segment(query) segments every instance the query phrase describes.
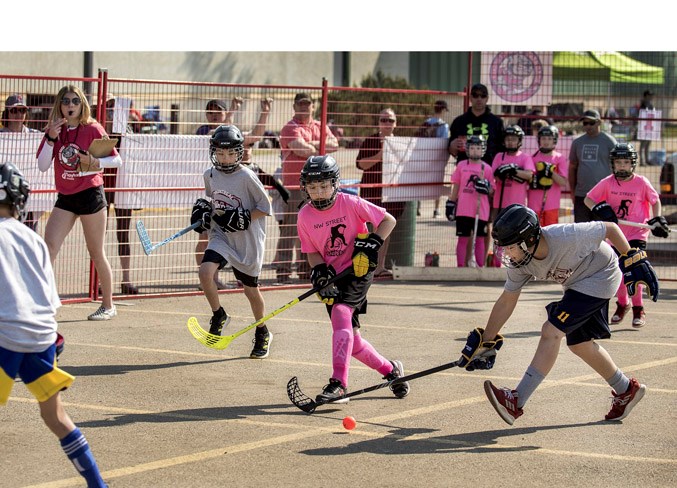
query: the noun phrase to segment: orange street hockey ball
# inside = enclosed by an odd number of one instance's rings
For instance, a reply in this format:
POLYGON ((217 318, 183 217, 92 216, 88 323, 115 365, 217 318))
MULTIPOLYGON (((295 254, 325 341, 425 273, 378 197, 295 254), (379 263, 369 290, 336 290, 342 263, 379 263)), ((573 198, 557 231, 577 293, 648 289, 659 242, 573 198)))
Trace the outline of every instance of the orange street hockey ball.
POLYGON ((350 416, 348 416, 343 419, 343 427, 347 430, 353 430, 356 426, 356 422, 354 418, 350 416))

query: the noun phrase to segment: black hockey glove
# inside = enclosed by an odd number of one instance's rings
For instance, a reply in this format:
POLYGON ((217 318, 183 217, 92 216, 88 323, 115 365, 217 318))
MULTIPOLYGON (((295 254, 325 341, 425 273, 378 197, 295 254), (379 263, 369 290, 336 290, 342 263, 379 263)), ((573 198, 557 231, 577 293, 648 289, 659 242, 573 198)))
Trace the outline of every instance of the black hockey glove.
POLYGON ((518 166, 513 163, 505 164, 498 167, 494 172, 494 176, 503 181, 509 178, 514 178, 517 174, 518 166))
POLYGON ((230 209, 223 211, 216 211, 213 217, 214 222, 218 224, 226 233, 248 230, 251 222, 251 215, 249 210, 237 207, 239 208, 230 209))
POLYGON ((538 189, 548 189, 553 185, 553 181, 552 177, 555 170, 556 170, 556 166, 550 163, 540 161, 536 165, 536 172, 534 176, 535 188, 538 189))
POLYGON ((202 198, 198 198, 195 203, 191 215, 191 225, 199 221, 203 221, 201 225, 194 229, 197 233, 202 233, 210 229, 211 223, 212 204, 207 200, 202 198))
POLYGON ((479 178, 475 180, 474 184, 474 188, 477 193, 484 195, 489 195, 490 191, 490 182, 486 179, 481 179, 479 178))
POLYGON ((456 202, 448 199, 445 205, 445 214, 448 221, 452 222, 456 219, 455 215, 457 204, 456 202))
POLYGON ((659 216, 653 218, 646 223, 654 227, 650 230, 652 234, 657 237, 668 238, 670 231, 667 220, 663 216, 659 216))
POLYGON ((646 285, 648 294, 655 303, 658 299, 659 293, 659 284, 655 272, 647 258, 646 251, 635 248, 631 248, 627 254, 622 254, 619 258, 619 265, 623 274, 624 281, 629 295, 631 296, 635 295, 637 285, 641 283, 646 285))
POLYGON ((462 351, 459 361, 459 367, 465 367, 469 372, 478 369, 491 369, 495 361, 495 352, 501 348, 504 340, 502 335, 497 334, 494 340, 490 341, 484 341, 483 336, 484 332, 484 328, 476 328, 469 333, 466 343, 462 351), (481 361, 473 361, 478 359, 484 359, 481 361))
POLYGON ((618 219, 615 213, 610 205, 603 201, 594 206, 591 210, 593 217, 596 219, 594 220, 611 222, 618 224, 618 219))
POLYGON ((357 277, 361 277, 374 270, 378 264, 378 252, 384 241, 381 237, 374 233, 369 234, 358 234, 355 240, 353 253, 352 257, 354 274, 357 277))
POLYGON ((339 290, 334 284, 324 287, 323 286, 337 274, 332 266, 327 266, 326 263, 321 263, 312 268, 310 276, 311 282, 314 288, 322 288, 316 293, 319 300, 328 305, 333 305, 335 298, 339 296, 339 290))

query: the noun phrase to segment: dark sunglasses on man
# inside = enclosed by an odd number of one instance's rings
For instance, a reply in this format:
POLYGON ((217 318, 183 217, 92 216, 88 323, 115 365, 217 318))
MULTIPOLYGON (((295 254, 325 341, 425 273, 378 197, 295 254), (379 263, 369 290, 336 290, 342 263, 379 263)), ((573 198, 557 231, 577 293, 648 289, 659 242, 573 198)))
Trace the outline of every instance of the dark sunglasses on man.
POLYGON ((22 114, 26 114, 28 110, 26 107, 13 107, 9 109, 9 113, 15 115, 19 113, 22 114))

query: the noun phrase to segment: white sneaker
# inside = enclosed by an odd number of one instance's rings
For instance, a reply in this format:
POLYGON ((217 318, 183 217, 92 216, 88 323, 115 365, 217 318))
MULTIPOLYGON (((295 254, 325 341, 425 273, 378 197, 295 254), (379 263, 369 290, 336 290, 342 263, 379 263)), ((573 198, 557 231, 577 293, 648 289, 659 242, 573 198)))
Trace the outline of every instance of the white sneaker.
POLYGON ((106 309, 102 304, 96 311, 88 316, 88 320, 97 321, 109 320, 117 315, 116 308, 114 305, 110 309, 106 309))

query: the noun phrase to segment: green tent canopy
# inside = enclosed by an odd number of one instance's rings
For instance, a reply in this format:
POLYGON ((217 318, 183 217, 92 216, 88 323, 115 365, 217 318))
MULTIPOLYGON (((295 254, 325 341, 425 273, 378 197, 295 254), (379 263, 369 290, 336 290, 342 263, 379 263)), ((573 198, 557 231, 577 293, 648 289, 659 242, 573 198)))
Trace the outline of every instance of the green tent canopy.
POLYGON ((591 80, 613 82, 663 85, 664 81, 664 68, 649 65, 633 59, 619 52, 596 51, 598 52, 553 52, 553 80, 591 80))

